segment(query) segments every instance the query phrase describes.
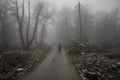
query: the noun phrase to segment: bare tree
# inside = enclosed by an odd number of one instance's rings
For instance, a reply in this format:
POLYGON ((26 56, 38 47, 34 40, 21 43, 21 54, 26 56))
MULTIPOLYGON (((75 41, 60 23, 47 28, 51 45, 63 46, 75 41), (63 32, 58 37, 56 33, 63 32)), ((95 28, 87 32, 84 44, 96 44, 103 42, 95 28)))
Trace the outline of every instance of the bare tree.
MULTIPOLYGON (((36 13, 35 18, 35 22, 33 34, 31 39, 29 40, 27 41, 29 41, 27 45, 26 44, 26 49, 28 49, 32 43, 34 41, 37 30, 38 26, 38 23, 42 21, 41 20, 44 18, 42 16, 40 19, 40 16, 42 12, 44 7, 44 3, 39 2, 35 9, 35 15, 36 13)), ((30 14, 29 13, 29 15, 30 15, 30 14)))
POLYGON ((27 38, 26 39, 28 45, 29 42, 29 30, 30 26, 31 16, 30 4, 30 0, 29 0, 28 5, 28 9, 29 17, 28 21, 27 30, 26 36, 27 38))
POLYGON ((23 29, 23 24, 24 18, 25 12, 24 14, 25 8, 25 1, 23 0, 22 9, 22 15, 21 13, 22 16, 20 18, 19 8, 18 4, 18 0, 16 0, 15 3, 16 12, 16 16, 19 27, 19 32, 22 45, 23 48, 25 48, 25 42, 22 29, 23 29))
POLYGON ((40 22, 39 26, 40 26, 36 32, 36 35, 35 42, 38 47, 43 48, 43 45, 46 32, 46 27, 48 27, 48 25, 51 21, 54 14, 54 9, 48 10, 49 8, 48 9, 48 4, 46 3, 45 7, 44 5, 44 10, 42 15, 43 17, 41 21, 40 22))
POLYGON ((9 5, 9 1, 7 0, 3 0, 5 1, 0 0, 0 23, 2 28, 1 33, 2 31, 1 35, 2 33, 2 44, 3 44, 2 48, 4 49, 8 48, 8 46, 10 39, 8 42, 8 38, 9 34, 8 36, 9 33, 7 32, 11 30, 8 30, 8 24, 10 27, 10 21, 9 17, 10 19, 9 14, 10 9, 9 5))
POLYGON ((18 4, 19 4, 18 0, 15 1, 16 16, 17 21, 19 28, 19 32, 22 45, 23 49, 28 49, 32 44, 35 38, 35 34, 36 34, 39 22, 41 22, 43 18, 41 15, 43 11, 44 7, 44 2, 40 2, 35 6, 34 13, 35 13, 34 16, 34 23, 33 32, 30 36, 29 34, 31 33, 29 33, 31 21, 31 10, 30 5, 31 7, 30 0, 28 2, 28 20, 26 32, 26 37, 24 37, 23 33, 24 35, 23 28, 23 24, 25 16, 25 0, 23 0, 22 4, 22 8, 21 11, 22 11, 20 15, 20 9, 18 4))
POLYGON ((114 43, 119 41, 120 40, 119 35, 119 33, 120 29, 118 25, 119 23, 119 19, 120 21, 119 16, 119 8, 116 8, 116 9, 109 13, 103 12, 98 12, 96 15, 96 35, 97 36, 93 37, 97 39, 95 40, 101 44, 108 45, 112 45, 114 43))

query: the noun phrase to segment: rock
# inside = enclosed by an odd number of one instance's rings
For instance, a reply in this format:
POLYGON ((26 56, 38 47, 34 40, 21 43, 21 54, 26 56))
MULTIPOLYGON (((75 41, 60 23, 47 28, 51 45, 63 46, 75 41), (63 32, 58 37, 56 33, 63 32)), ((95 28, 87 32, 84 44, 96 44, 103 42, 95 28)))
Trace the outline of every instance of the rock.
POLYGON ((98 80, 98 77, 96 73, 92 72, 87 72, 89 73, 85 73, 84 76, 89 80, 98 80))
POLYGON ((83 55, 86 53, 84 52, 80 53, 83 55))
POLYGON ((118 65, 120 65, 120 62, 117 62, 118 65))
POLYGON ((15 69, 17 70, 15 71, 19 72, 26 71, 22 68, 15 69))

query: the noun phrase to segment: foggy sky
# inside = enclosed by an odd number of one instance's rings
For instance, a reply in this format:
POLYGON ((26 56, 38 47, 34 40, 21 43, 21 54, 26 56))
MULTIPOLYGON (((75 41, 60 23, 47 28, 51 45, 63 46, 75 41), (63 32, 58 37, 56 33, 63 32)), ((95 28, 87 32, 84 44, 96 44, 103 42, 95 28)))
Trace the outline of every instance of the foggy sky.
POLYGON ((120 0, 35 0, 31 0, 33 4, 37 3, 37 1, 47 1, 51 3, 49 4, 56 6, 54 7, 58 9, 58 10, 62 9, 63 6, 70 6, 71 8, 75 8, 76 4, 77 6, 78 1, 82 2, 81 3, 81 4, 86 5, 87 4, 91 6, 91 8, 93 11, 94 12, 101 10, 103 10, 107 12, 111 11, 117 7, 119 6, 120 8, 120 0))
MULTIPOLYGON (((90 5, 94 12, 101 10, 104 10, 108 12, 117 7, 118 6, 120 6, 120 0, 79 0, 81 2, 81 4, 85 4, 83 5, 87 4, 91 4, 90 5)), ((74 8, 78 1, 78 0, 51 0, 47 0, 52 4, 53 4, 57 6, 57 9, 61 9, 64 5, 71 6, 69 7, 74 8)))

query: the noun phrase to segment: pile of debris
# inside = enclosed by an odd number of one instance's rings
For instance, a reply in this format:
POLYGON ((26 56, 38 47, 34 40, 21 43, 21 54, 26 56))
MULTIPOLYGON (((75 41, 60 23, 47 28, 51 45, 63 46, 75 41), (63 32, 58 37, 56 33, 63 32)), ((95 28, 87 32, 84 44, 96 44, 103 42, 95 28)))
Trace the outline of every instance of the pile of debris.
POLYGON ((90 54, 87 54, 83 55, 81 57, 81 54, 78 58, 78 55, 76 58, 70 57, 72 59, 70 59, 72 63, 74 66, 73 66, 76 71, 78 72, 79 76, 82 80, 120 80, 120 60, 111 60, 107 58, 102 56, 103 55, 90 54))
POLYGON ((70 54, 81 55, 79 54, 85 52, 83 53, 93 52, 101 52, 102 51, 103 52, 104 51, 105 53, 105 49, 103 50, 103 48, 99 45, 95 43, 89 43, 82 41, 84 42, 78 41, 74 41, 72 45, 72 47, 71 45, 68 49, 68 53, 70 54))

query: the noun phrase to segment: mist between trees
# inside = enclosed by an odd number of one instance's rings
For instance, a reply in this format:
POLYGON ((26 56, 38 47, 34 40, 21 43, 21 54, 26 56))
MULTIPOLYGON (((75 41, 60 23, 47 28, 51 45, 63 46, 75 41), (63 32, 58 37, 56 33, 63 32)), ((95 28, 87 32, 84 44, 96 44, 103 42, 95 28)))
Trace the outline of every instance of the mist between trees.
MULTIPOLYGON (((45 45, 45 42, 50 44, 51 43, 57 44, 61 43, 63 45, 67 45, 71 44, 72 40, 77 40, 80 36, 80 30, 79 19, 78 8, 71 9, 70 7, 66 6, 62 7, 64 8, 58 11, 57 9, 56 9, 50 6, 48 2, 44 1, 39 1, 34 6, 30 0, 0 0, 0 49, 2 50, 15 49, 27 49, 37 47, 41 47, 45 45)), ((81 18, 82 32, 83 36, 88 42, 92 42, 109 45, 114 45, 119 46, 120 38, 119 36, 120 32, 120 11, 119 7, 115 8, 112 12, 108 13, 104 11, 100 11, 95 13, 93 13, 91 8, 90 7, 85 5, 81 5, 81 18)))
POLYGON ((43 43, 43 41, 45 34, 46 31, 45 30, 47 24, 52 15, 50 9, 48 12, 48 6, 46 2, 41 1, 36 4, 33 6, 32 2, 29 0, 0 0, 0 28, 1 32, 0 39, 0 44, 1 50, 5 50, 15 48, 25 49, 29 49, 31 47, 36 47, 34 46, 41 47, 42 47, 43 43))
POLYGON ((83 39, 89 43, 96 43, 107 47, 108 46, 119 46, 120 36, 119 38, 120 28, 120 11, 119 7, 116 8, 112 10, 112 12, 99 11, 95 13, 92 12, 92 8, 88 5, 81 5, 81 12, 80 10, 81 16, 81 30, 80 29, 79 11, 78 8, 76 8, 72 9, 67 6, 64 6, 62 10, 59 11, 56 20, 57 18, 55 25, 54 23, 55 27, 57 33, 56 38, 58 42, 56 43, 62 43, 64 45, 69 45, 71 44, 73 40, 79 40, 81 38, 80 31, 81 31, 82 31, 82 35, 83 39))

